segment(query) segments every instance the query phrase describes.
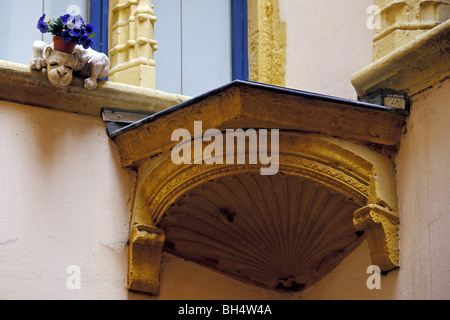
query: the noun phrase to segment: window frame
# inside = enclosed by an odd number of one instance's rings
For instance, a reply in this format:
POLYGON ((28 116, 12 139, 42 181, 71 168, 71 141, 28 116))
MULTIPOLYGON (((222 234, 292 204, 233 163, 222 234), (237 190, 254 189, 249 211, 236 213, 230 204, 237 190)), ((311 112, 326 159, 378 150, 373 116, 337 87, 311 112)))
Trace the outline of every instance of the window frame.
POLYGON ((108 41, 109 39, 109 0, 90 0, 90 14, 91 22, 94 26, 96 35, 95 43, 92 48, 96 51, 106 53, 104 54, 109 55, 108 41))
POLYGON ((248 46, 248 5, 247 0, 232 0, 232 55, 233 59, 232 64, 232 76, 233 80, 249 80, 249 69, 248 46))
MULTIPOLYGON (((248 41, 248 7, 247 0, 232 0, 231 8, 232 28, 232 80, 249 80, 248 41)), ((93 24, 96 31, 96 40, 93 49, 99 52, 104 52, 107 56, 109 53, 108 43, 109 19, 109 0, 90 0, 90 7, 91 23, 93 24)))

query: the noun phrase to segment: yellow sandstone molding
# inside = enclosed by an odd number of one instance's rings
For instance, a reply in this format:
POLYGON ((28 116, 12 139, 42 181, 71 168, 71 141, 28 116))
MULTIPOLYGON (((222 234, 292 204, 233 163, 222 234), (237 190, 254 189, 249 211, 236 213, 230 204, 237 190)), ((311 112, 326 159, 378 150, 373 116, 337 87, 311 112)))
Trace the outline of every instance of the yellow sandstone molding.
POLYGON ((406 44, 424 33, 450 18, 450 1, 446 0, 375 0, 375 5, 379 7, 379 15, 376 19, 378 24, 374 38, 374 59, 375 61, 406 44))
POLYGON ((248 0, 248 18, 249 40, 249 74, 250 80, 274 85, 285 86, 286 62, 286 24, 280 21, 279 8, 278 0, 248 0))
POLYGON ((450 19, 425 33, 390 53, 361 70, 355 73, 352 77, 352 83, 361 99, 366 96, 377 91, 388 90, 392 90, 407 93, 410 97, 450 77, 450 19))
MULTIPOLYGON (((299 291, 314 284, 334 268, 366 238, 368 242, 372 263, 387 272, 398 267, 398 208, 392 150, 399 143, 401 127, 406 114, 396 110, 296 91, 247 82, 234 82, 228 86, 164 111, 122 130, 114 139, 124 167, 135 168, 138 178, 130 228, 129 289, 155 294, 159 292, 159 270, 163 250, 247 282, 267 288, 286 291, 299 291), (193 139, 194 121, 202 120, 202 135, 209 129, 217 128, 225 142, 225 129, 252 128, 279 129, 279 169, 274 176, 262 176, 260 169, 268 164, 247 162, 259 151, 245 145, 245 163, 237 163, 235 149, 215 149, 214 159, 222 158, 224 163, 194 164, 197 143, 193 139), (172 160, 172 151, 176 143, 171 138, 173 131, 181 127, 190 131, 191 162, 178 165, 172 160)), ((211 141, 202 140, 202 150, 209 146, 211 141)), ((269 151, 275 141, 270 140, 269 151)))
POLYGON ((156 77, 154 53, 157 49, 157 43, 154 39, 154 25, 157 19, 154 15, 153 6, 150 0, 112 0, 110 3, 110 52, 111 68, 109 76, 109 80, 126 84, 154 89, 156 85, 156 77))
POLYGON ((32 70, 29 66, 4 61, 0 61, 0 100, 74 113, 95 117, 101 117, 102 108, 110 108, 155 113, 166 109, 189 99, 188 97, 141 87, 137 87, 109 81, 98 81, 98 88, 94 91, 85 90, 82 78, 74 77, 71 85, 63 88, 55 88, 48 80, 45 70, 41 71, 32 70))

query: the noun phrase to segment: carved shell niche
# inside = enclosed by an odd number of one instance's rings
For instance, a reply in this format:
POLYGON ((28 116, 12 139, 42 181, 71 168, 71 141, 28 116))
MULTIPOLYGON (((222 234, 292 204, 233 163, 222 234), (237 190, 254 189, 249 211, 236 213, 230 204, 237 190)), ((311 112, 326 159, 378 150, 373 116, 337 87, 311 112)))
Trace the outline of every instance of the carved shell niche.
POLYGON ((344 196, 316 182, 298 177, 279 174, 272 176, 262 176, 256 173, 247 173, 224 177, 205 183, 189 191, 178 199, 166 212, 160 223, 166 234, 165 251, 180 257, 214 269, 243 281, 267 288, 288 291, 300 291, 312 285, 328 273, 362 242, 361 233, 357 232, 353 224, 353 214, 360 206, 344 196))

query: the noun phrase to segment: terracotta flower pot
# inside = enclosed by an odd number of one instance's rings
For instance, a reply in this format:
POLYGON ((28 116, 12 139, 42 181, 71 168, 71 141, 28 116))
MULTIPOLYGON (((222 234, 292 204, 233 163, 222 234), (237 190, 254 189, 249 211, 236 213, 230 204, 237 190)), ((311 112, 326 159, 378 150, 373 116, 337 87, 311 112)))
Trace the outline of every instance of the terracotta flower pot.
POLYGON ((67 53, 73 53, 73 51, 76 45, 76 43, 72 42, 68 42, 64 40, 62 36, 54 36, 53 39, 54 45, 54 49, 58 51, 61 51, 67 53))

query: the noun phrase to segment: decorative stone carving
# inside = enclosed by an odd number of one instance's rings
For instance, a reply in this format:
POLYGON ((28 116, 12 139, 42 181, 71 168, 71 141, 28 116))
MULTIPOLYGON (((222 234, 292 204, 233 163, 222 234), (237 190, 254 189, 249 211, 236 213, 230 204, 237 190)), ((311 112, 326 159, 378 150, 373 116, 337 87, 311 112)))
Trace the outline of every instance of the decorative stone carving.
MULTIPOLYGON (((259 175, 260 165, 174 165, 170 159, 170 154, 161 155, 141 165, 133 217, 133 226, 146 225, 157 230, 157 234, 165 234, 165 245, 166 251, 220 271, 234 277, 266 288, 297 291, 313 285, 336 266, 366 238, 369 243, 373 263, 386 272, 398 267, 398 211, 395 196, 390 193, 395 187, 393 171, 384 157, 357 145, 343 145, 337 140, 295 133, 280 132, 280 170, 277 175, 268 177, 259 175)), ((149 271, 159 267, 160 257, 147 260, 149 271)), ((159 275, 155 273, 148 283, 158 283, 159 275)), ((148 248, 154 255, 158 247, 151 244, 148 248)), ((129 265, 143 264, 139 257, 129 265)))
POLYGON ((85 89, 92 90, 96 88, 98 79, 105 78, 108 74, 110 66, 110 62, 107 56, 90 48, 86 49, 79 45, 76 46, 72 54, 67 53, 54 50, 52 45, 48 45, 42 41, 35 41, 33 45, 34 57, 30 63, 32 69, 39 70, 46 68, 49 81, 56 87, 63 87, 68 86, 72 81, 74 73, 75 74, 86 78, 84 83, 85 89))
POLYGON ((373 264, 378 266, 386 272, 399 265, 399 242, 398 244, 399 221, 398 214, 380 205, 371 204, 359 209, 354 214, 354 224, 357 229, 366 233, 369 237, 368 241, 370 248, 373 264))
POLYGON ((215 269, 235 278, 246 281, 265 288, 286 291, 300 291, 312 285, 330 271, 361 243, 363 234, 356 231, 352 222, 352 213, 358 208, 357 204, 341 194, 312 180, 286 174, 280 174, 273 176, 262 176, 257 173, 242 173, 215 179, 201 184, 179 197, 172 206, 167 209, 160 224, 166 235, 166 251, 173 254, 215 269))
MULTIPOLYGON (((312 97, 304 93, 252 83, 237 82, 204 96, 169 109, 129 127, 114 137, 124 166, 137 169, 138 181, 132 213, 130 251, 145 250, 141 246, 146 242, 150 253, 130 255, 129 288, 145 287, 152 289, 148 293, 158 294, 159 274, 150 270, 158 270, 163 250, 204 265, 247 282, 277 290, 302 290, 312 285, 339 264, 363 239, 367 239, 373 264, 379 264, 382 271, 387 272, 398 267, 398 210, 393 162, 388 157, 400 134, 393 131, 389 139, 380 139, 387 128, 400 128, 404 118, 398 110, 372 107, 340 99, 332 100, 316 95, 312 97), (273 176, 260 176, 262 164, 230 164, 225 159, 236 157, 233 150, 216 151, 215 156, 224 159, 223 164, 195 164, 195 140, 191 141, 191 163, 177 165, 171 160, 173 144, 169 132, 179 128, 190 128, 198 119, 203 119, 204 129, 217 128, 222 132, 228 128, 279 128, 279 172, 273 176), (350 135, 357 143, 329 136, 330 125, 336 135, 347 136, 344 130, 354 130, 350 135), (145 241, 136 240, 135 234, 144 226, 153 236, 144 236, 145 241), (359 121, 339 122, 355 115, 361 117, 359 121), (137 266, 147 267, 142 276, 136 275, 137 266), (163 234, 166 240, 163 247, 152 239, 161 239, 163 234), (142 260, 146 255, 154 257, 142 260)), ((257 151, 246 146, 245 159, 251 159, 257 151)), ((203 148, 209 144, 203 140, 203 148)))

